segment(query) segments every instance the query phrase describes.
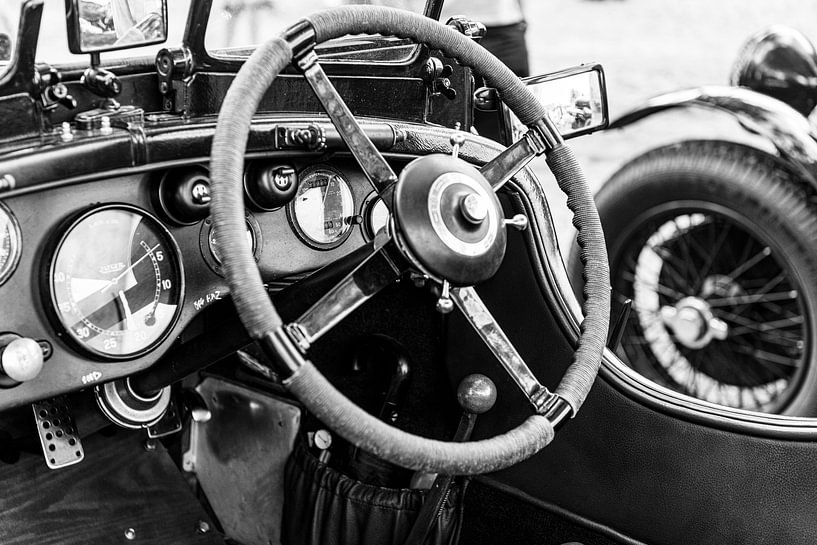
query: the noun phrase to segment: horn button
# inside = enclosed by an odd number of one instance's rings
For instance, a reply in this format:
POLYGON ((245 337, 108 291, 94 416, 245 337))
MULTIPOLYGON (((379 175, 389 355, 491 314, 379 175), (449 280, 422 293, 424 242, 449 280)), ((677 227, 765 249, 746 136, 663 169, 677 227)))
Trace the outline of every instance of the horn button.
POLYGON ((454 285, 474 285, 494 276, 502 261, 506 245, 506 237, 501 206, 488 181, 476 168, 462 160, 447 155, 435 154, 413 160, 401 173, 394 194, 394 218, 398 242, 406 256, 418 269, 438 280, 447 280, 454 285))

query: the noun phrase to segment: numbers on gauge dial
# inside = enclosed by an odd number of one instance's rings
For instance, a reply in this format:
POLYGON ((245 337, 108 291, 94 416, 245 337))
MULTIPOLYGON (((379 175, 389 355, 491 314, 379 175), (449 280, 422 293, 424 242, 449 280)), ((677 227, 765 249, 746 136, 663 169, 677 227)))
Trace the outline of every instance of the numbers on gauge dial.
POLYGON ((109 207, 87 214, 71 226, 59 245, 51 266, 51 292, 59 320, 69 337, 92 353, 113 358, 132 357, 148 351, 163 339, 173 323, 179 310, 183 287, 181 269, 174 243, 162 225, 146 213, 130 207, 109 207))

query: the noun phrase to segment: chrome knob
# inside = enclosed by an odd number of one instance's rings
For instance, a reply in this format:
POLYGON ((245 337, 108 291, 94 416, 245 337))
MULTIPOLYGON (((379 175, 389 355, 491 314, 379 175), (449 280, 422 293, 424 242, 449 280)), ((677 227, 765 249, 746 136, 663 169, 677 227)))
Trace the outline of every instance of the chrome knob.
POLYGON ((39 374, 42 369, 44 361, 44 357, 42 348, 37 341, 30 338, 21 337, 13 340, 0 350, 0 368, 2 372, 14 381, 21 382, 32 380, 39 374))
POLYGON ((487 376, 480 374, 471 374, 462 379, 457 389, 457 400, 464 411, 473 414, 483 414, 492 408, 496 402, 497 392, 494 382, 487 376))
POLYGON ((488 206, 485 201, 486 199, 475 193, 470 193, 461 199, 460 204, 460 209, 463 217, 471 223, 476 224, 482 223, 488 217, 488 206))
MULTIPOLYGON (((457 158, 461 147, 466 141, 464 133, 457 130, 457 132, 453 133, 450 138, 450 143, 452 146, 452 157, 457 158)), ((459 124, 457 124, 457 129, 459 129, 459 124)))
POLYGON ((503 221, 506 226, 512 227, 520 231, 522 231, 526 229, 529 223, 528 219, 525 215, 521 214, 515 214, 512 218, 504 219, 503 221))

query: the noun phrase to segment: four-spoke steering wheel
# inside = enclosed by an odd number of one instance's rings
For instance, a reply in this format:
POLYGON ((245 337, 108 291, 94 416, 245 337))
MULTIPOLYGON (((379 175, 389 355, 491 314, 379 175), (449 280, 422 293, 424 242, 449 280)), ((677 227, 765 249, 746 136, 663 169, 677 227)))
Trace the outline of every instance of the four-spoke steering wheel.
POLYGON ((507 467, 536 453, 554 438, 554 426, 579 410, 597 373, 606 340, 610 301, 605 244, 592 196, 576 161, 536 99, 508 68, 469 38, 429 18, 401 10, 368 6, 348 6, 316 13, 258 48, 239 71, 223 102, 212 146, 212 215, 230 289, 240 317, 249 333, 288 375, 284 384, 319 418, 348 441, 391 462, 412 469, 452 474, 484 473, 507 467), (358 163, 392 214, 388 229, 380 232, 373 243, 371 255, 293 323, 283 324, 267 294, 246 240, 242 184, 243 159, 253 116, 264 93, 281 70, 292 61, 299 67, 358 163), (442 306, 449 302, 462 312, 532 404, 535 413, 518 427, 490 439, 461 443, 437 441, 403 432, 368 414, 339 393, 306 358, 310 345, 356 308, 409 270, 420 272, 442 285, 442 306), (315 44, 348 34, 364 33, 409 37, 471 67, 497 89, 506 104, 530 129, 526 136, 479 169, 451 155, 431 154, 414 160, 397 176, 351 114, 316 60, 315 44), (501 264, 506 245, 505 223, 496 191, 535 156, 544 154, 575 216, 585 273, 586 315, 574 360, 556 391, 552 393, 537 380, 471 286, 491 278, 501 264))

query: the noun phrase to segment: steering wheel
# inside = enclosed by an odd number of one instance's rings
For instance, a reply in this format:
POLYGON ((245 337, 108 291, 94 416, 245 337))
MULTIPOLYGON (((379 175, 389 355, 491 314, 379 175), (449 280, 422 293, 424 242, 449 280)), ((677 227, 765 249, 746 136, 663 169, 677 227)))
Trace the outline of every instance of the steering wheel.
POLYGON ((346 6, 315 13, 257 49, 239 71, 224 100, 211 147, 212 217, 232 297, 243 325, 286 376, 284 384, 313 414, 351 443, 405 468, 449 474, 478 474, 506 468, 538 452, 553 439, 556 426, 579 410, 596 376, 605 344, 610 308, 609 277, 604 238, 592 196, 576 160, 534 96, 505 65, 465 35, 434 20, 406 11, 374 6, 346 6), (294 322, 284 325, 269 298, 246 240, 242 184, 243 159, 253 116, 262 97, 276 76, 291 61, 299 67, 358 163, 392 214, 388 229, 376 235, 369 257, 294 322), (312 343, 361 304, 409 270, 420 272, 441 285, 441 311, 457 306, 532 404, 534 412, 518 427, 489 439, 459 443, 439 441, 413 435, 393 427, 362 410, 335 389, 305 357, 312 343), (351 114, 318 63, 314 45, 343 35, 364 33, 400 36, 427 44, 482 74, 529 130, 526 136, 479 169, 452 155, 432 154, 415 159, 397 176, 351 114), (550 392, 535 377, 471 286, 489 279, 498 269, 505 252, 506 228, 496 191, 531 159, 544 153, 573 213, 585 272, 585 318, 573 361, 555 392, 550 392))

